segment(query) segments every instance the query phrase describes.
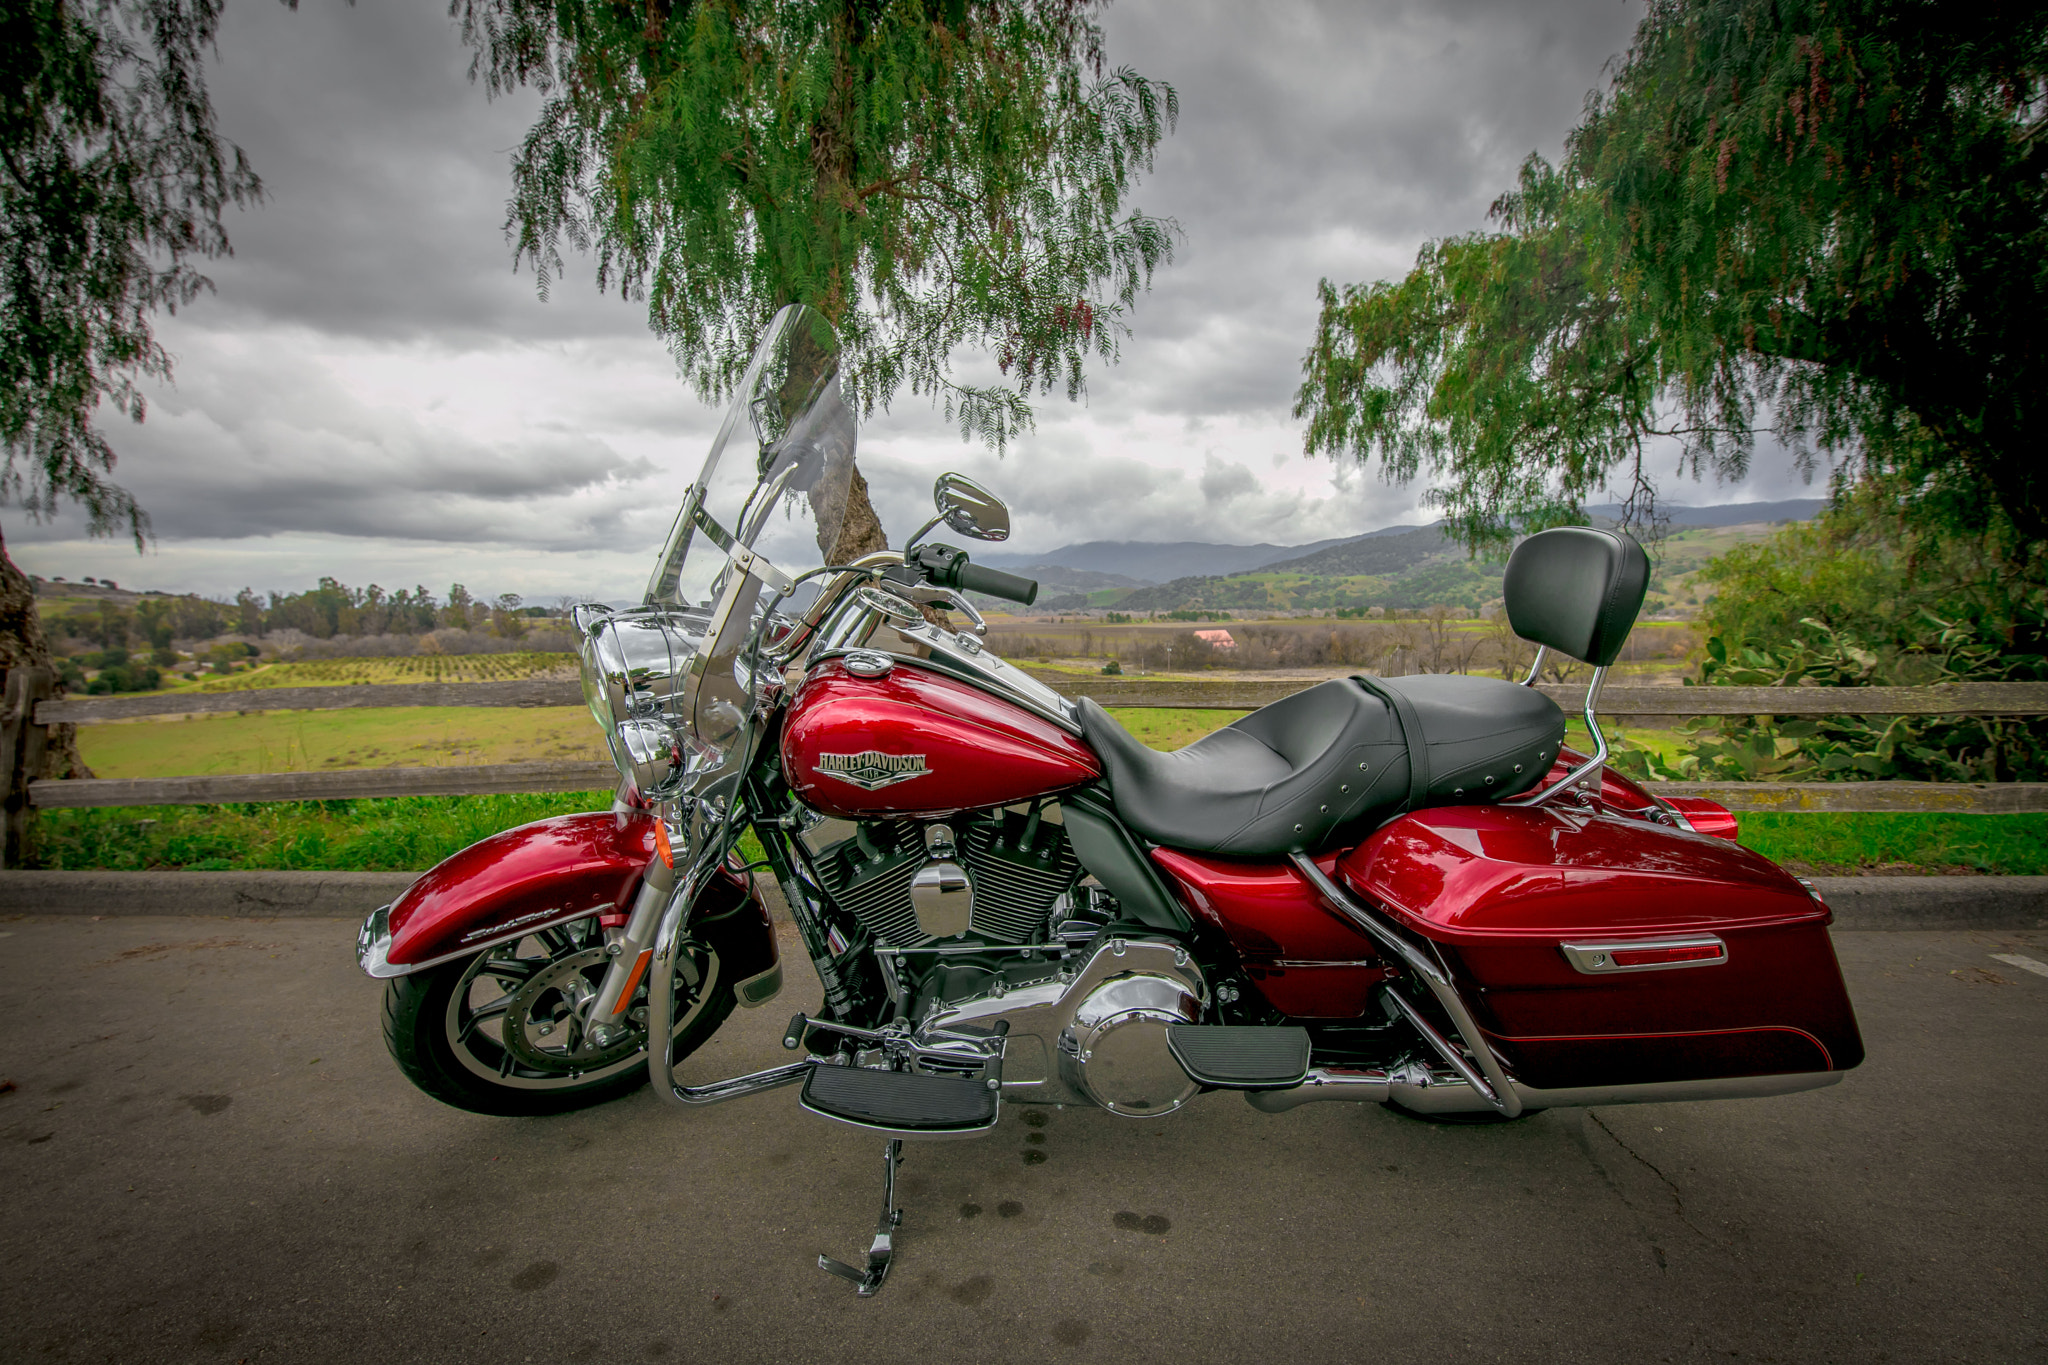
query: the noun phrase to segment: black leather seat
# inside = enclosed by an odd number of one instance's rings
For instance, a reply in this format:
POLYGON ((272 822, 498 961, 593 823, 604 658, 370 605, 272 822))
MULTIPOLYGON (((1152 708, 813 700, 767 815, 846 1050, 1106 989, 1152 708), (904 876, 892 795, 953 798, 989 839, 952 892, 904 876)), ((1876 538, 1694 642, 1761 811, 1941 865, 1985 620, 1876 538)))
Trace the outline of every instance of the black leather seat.
POLYGON ((1133 830, 1157 843, 1187 851, 1265 858, 1325 846, 1338 834, 1423 805, 1494 800, 1529 789, 1546 773, 1562 742, 1565 716, 1547 696, 1502 680, 1453 675, 1422 675, 1388 679, 1334 679, 1270 705, 1175 753, 1161 753, 1144 746, 1089 698, 1078 703, 1084 733, 1102 759, 1118 812, 1133 830))

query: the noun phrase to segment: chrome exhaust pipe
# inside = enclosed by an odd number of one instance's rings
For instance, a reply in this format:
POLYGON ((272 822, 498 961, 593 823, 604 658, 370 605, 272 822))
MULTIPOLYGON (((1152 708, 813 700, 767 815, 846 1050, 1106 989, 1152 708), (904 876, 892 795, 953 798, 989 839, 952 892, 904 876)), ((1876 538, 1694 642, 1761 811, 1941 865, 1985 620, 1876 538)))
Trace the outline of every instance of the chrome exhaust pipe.
POLYGON ((1306 1104, 1323 1102, 1384 1103, 1391 1095, 1390 1073, 1377 1069, 1312 1068, 1301 1083, 1285 1089, 1250 1090, 1243 1092, 1251 1106, 1267 1113, 1281 1113, 1306 1104))
MULTIPOLYGON (((1279 1113, 1316 1102, 1394 1103, 1414 1112, 1429 1114, 1488 1112, 1497 1108, 1462 1077, 1409 1062, 1390 1068, 1312 1068, 1304 1082, 1283 1090, 1245 1091, 1249 1104, 1265 1113, 1279 1113)), ((1538 1089, 1511 1082, 1524 1110, 1775 1096, 1822 1088, 1838 1083, 1846 1073, 1835 1071, 1560 1089, 1538 1089)))

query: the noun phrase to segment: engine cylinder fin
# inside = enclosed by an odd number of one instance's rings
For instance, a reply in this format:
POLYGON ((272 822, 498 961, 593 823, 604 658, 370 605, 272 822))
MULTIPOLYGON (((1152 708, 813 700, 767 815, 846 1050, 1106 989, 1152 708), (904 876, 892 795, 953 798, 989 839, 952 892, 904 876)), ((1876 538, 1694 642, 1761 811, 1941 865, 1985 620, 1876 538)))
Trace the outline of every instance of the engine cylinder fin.
POLYGON ((933 940, 921 930, 909 888, 927 858, 919 828, 907 821, 865 823, 857 829, 856 836, 823 850, 817 860, 820 876, 835 901, 846 909, 881 943, 895 947, 919 947, 933 940))
POLYGON ((1081 869, 1061 825, 1042 821, 1037 809, 1030 812, 1001 811, 992 819, 974 822, 963 829, 960 840, 961 858, 974 881, 973 931, 1001 943, 1034 941, 1045 925, 1053 903, 1079 879, 1081 869))

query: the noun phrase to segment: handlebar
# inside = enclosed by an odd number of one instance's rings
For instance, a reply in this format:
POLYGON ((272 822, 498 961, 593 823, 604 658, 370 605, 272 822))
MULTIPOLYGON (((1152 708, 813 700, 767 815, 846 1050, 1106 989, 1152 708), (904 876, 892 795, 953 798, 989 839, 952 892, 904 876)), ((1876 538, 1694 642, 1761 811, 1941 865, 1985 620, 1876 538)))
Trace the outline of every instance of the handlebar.
POLYGON ((955 547, 928 543, 912 553, 908 562, 935 585, 964 592, 974 592, 1028 606, 1034 602, 1039 588, 1037 581, 984 566, 972 564, 965 552, 955 547))

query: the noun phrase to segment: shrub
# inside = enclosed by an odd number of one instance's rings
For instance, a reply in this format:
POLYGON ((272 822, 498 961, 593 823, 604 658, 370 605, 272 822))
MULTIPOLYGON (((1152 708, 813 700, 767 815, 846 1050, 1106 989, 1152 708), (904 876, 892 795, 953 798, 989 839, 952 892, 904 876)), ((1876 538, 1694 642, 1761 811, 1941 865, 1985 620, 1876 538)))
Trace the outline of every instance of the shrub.
MULTIPOLYGON (((1711 563, 1700 576, 1716 590, 1702 618, 1708 637, 1698 679, 1701 684, 1841 687, 2048 679, 2048 605, 2037 557, 2015 563, 1984 542, 1955 537, 1931 542, 1904 528, 1869 489, 1851 495, 1815 522, 1786 528, 1765 542, 1739 547, 1711 563)), ((1692 780, 1876 780, 2007 781, 2048 779, 2048 724, 2037 718, 1935 716, 1794 718, 1770 716, 1702 718, 1685 727, 1696 737, 1694 752, 1673 766, 1637 750, 1619 754, 1616 765, 1633 775, 1692 780)))

